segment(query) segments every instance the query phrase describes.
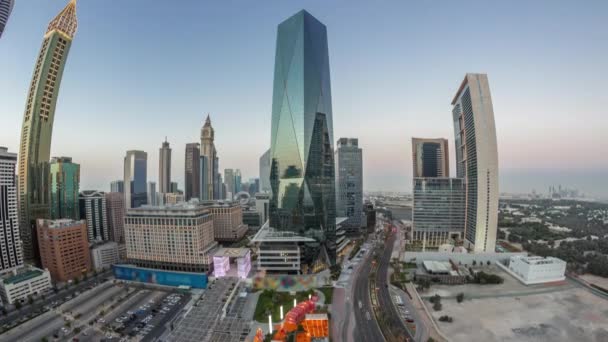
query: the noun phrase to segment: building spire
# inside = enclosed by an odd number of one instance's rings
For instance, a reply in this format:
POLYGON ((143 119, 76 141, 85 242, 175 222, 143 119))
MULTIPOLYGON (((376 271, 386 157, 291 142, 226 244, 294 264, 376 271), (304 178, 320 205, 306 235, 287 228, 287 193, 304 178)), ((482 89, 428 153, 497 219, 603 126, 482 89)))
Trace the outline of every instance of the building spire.
POLYGON ((47 34, 55 30, 59 31, 67 36, 71 39, 73 38, 76 32, 77 28, 76 5, 76 0, 71 0, 62 11, 50 22, 47 30, 47 34))
POLYGON ((210 126, 211 124, 210 115, 208 112, 208 114, 205 121, 205 126, 210 126))

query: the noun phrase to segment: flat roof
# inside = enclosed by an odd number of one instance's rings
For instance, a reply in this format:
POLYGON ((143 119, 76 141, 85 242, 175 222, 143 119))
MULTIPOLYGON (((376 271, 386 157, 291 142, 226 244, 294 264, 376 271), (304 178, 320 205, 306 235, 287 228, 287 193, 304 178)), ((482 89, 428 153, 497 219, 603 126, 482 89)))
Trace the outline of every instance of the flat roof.
POLYGON ((298 235, 294 232, 290 231, 280 231, 273 228, 269 226, 269 222, 267 220, 262 227, 258 231, 252 239, 251 242, 315 242, 316 240, 298 235))
POLYGON ((434 261, 423 261, 424 268, 428 271, 435 273, 450 273, 451 269, 448 265, 448 263, 446 262, 434 261))
POLYGON ((26 281, 39 276, 43 274, 43 271, 42 271, 38 269, 30 269, 30 270, 14 275, 9 276, 3 279, 4 284, 14 284, 26 281))
POLYGON ((244 257, 250 252, 249 248, 226 248, 222 247, 217 250, 217 251, 213 253, 213 256, 222 257, 244 257))

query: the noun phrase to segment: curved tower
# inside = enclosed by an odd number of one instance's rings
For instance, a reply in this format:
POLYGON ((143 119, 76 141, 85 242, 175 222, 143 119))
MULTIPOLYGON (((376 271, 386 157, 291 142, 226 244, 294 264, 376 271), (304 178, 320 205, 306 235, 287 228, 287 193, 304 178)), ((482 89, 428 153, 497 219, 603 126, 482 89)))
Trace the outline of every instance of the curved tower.
POLYGON ((5 28, 14 5, 14 0, 0 0, 0 39, 5 28))
POLYGON ((335 263, 335 239, 336 213, 334 167, 332 113, 327 33, 326 26, 306 11, 302 10, 278 25, 275 61, 271 132, 270 181, 272 192, 270 203, 270 226, 280 231, 290 231, 302 236, 314 239, 314 243, 307 243, 303 251, 301 260, 305 267, 304 271, 315 271, 335 263))
POLYGON ((63 10, 49 23, 35 66, 26 103, 20 141, 18 173, 18 184, 20 219, 20 226, 25 260, 32 262, 38 262, 38 250, 35 231, 35 219, 40 218, 49 218, 50 210, 49 165, 52 131, 56 104, 63 72, 72 40, 76 32, 77 27, 76 8, 76 0, 71 0, 63 10))

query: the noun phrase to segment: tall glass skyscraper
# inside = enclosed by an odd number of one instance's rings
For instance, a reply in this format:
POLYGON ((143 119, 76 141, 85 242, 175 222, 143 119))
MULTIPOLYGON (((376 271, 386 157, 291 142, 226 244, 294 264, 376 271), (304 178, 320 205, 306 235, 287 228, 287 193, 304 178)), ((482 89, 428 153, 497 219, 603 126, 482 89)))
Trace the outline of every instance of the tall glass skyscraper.
POLYGON ((132 208, 136 208, 147 203, 147 153, 143 151, 131 150, 127 152, 124 161, 124 183, 125 205, 127 209, 132 208))
POLYGON ((185 200, 188 201, 193 198, 199 198, 200 184, 200 169, 199 171, 200 163, 200 147, 199 143, 186 143, 185 158, 185 189, 184 187, 185 195, 185 200))
POLYGON ((270 206, 270 226, 280 231, 290 231, 302 236, 312 238, 316 242, 306 242, 300 261, 312 271, 334 264, 336 256, 335 236, 336 218, 332 113, 327 33, 326 27, 309 13, 303 10, 279 24, 276 45, 271 132, 271 163, 270 180, 272 191, 270 206))
POLYGON ((337 143, 337 147, 335 153, 336 177, 336 211, 338 216, 349 218, 341 225, 347 232, 353 234, 359 233, 362 225, 363 205, 362 156, 362 150, 358 145, 358 139, 354 138, 340 138, 337 143))
POLYGON ((166 193, 170 193, 171 173, 171 149, 168 141, 166 139, 162 144, 162 146, 159 150, 159 187, 158 192, 162 194, 166 193))
POLYGON ((50 218, 49 162, 52 132, 56 105, 63 72, 72 41, 77 29, 76 6, 75 0, 71 0, 65 8, 49 23, 35 66, 26 103, 20 141, 18 173, 18 184, 20 220, 20 227, 23 244, 24 257, 26 261, 38 263, 38 250, 35 231, 36 227, 35 220, 39 218, 50 218))
POLYGON ((80 170, 80 165, 72 162, 72 158, 68 157, 54 157, 51 161, 50 167, 51 205, 51 219, 69 219, 80 220, 79 207, 79 192, 80 170))
POLYGON ((498 178, 498 162, 497 143, 493 108, 487 74, 466 74, 452 102, 452 109, 455 133, 457 177, 465 179, 466 191, 465 240, 467 246, 475 252, 494 252, 495 248, 498 214, 498 201, 499 197, 498 178))
POLYGON ((260 187, 259 192, 270 192, 271 190, 269 176, 270 178, 270 154, 271 152, 269 148, 259 159, 259 171, 260 187))

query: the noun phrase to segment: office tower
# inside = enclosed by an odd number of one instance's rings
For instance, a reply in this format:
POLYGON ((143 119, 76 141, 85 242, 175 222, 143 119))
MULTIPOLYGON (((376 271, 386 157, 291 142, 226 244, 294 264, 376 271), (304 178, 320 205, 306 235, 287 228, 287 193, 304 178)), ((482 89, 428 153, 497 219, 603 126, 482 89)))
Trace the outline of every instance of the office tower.
POLYGON ((302 253, 302 263, 315 271, 334 264, 336 256, 335 231, 336 226, 332 115, 329 62, 326 27, 306 11, 302 10, 279 25, 276 46, 271 133, 271 164, 270 181, 273 195, 270 204, 270 226, 280 231, 289 231, 316 238, 317 244, 307 244, 302 253))
POLYGON ((271 192, 270 179, 270 159, 271 151, 269 148, 259 159, 259 170, 260 184, 259 189, 260 187, 260 192, 271 192))
POLYGON ((124 218, 125 214, 124 195, 117 192, 105 193, 106 203, 106 208, 108 228, 110 240, 114 241, 120 244, 124 244, 124 218))
POLYGON ((51 161, 50 168, 51 212, 51 219, 59 219, 63 218, 76 220, 80 219, 78 199, 79 195, 80 165, 72 162, 72 158, 68 157, 54 157, 51 161))
POLYGON ((108 227, 106 200, 105 193, 103 192, 91 190, 80 192, 79 203, 80 201, 80 211, 81 219, 85 220, 87 228, 89 242, 103 240, 101 241, 106 241, 110 239, 109 226, 108 227))
POLYGON ((208 207, 213 217, 214 237, 215 241, 222 242, 233 242, 240 241, 245 235, 248 229, 247 225, 243 224, 242 211, 240 204, 227 202, 229 203, 215 204, 208 207))
POLYGON ((122 180, 111 181, 111 192, 122 193, 124 193, 124 181, 122 180))
POLYGON ((63 73, 72 40, 77 29, 76 8, 76 2, 72 0, 49 24, 37 59, 28 93, 21 134, 18 171, 18 190, 20 226, 25 261, 38 262, 38 250, 35 231, 36 227, 36 219, 50 217, 49 164, 52 133, 56 104, 63 73))
POLYGON ((219 172, 219 158, 217 157, 217 153, 215 153, 215 157, 213 163, 213 173, 212 175, 214 180, 213 187, 213 199, 218 200, 224 198, 224 194, 222 194, 223 189, 222 184, 221 174, 219 172))
POLYGON ((23 265, 23 255, 21 242, 19 234, 19 225, 17 209, 17 198, 15 172, 15 168, 17 161, 17 154, 13 153, 9 153, 7 147, 0 147, 0 233, 3 238, 0 241, 0 273, 23 265))
POLYGON ((193 198, 199 198, 200 184, 200 151, 198 143, 190 143, 186 145, 185 156, 185 196, 186 202, 193 198))
POLYGON ((51 220, 38 219, 37 222, 37 229, 42 267, 48 269, 54 282, 65 282, 79 278, 91 271, 91 265, 89 247, 89 242, 87 238, 87 229, 85 221, 77 221, 69 219, 51 220))
POLYGON ((125 219, 125 237, 129 262, 142 267, 176 271, 205 272, 209 270, 210 260, 209 252, 218 245, 214 240, 213 218, 208 208, 192 203, 187 202, 159 207, 143 207, 128 210, 125 219))
POLYGON ((337 143, 337 148, 335 152, 336 184, 336 216, 349 218, 341 225, 347 233, 359 233, 362 225, 363 207, 362 164, 362 150, 358 146, 358 139, 352 138, 340 138, 337 143))
POLYGON ((413 191, 413 209, 412 211, 413 241, 422 241, 425 247, 431 246, 436 247, 453 240, 459 240, 462 236, 464 230, 465 208, 465 187, 464 180, 459 178, 414 178, 413 191))
POLYGON ((158 197, 156 189, 156 182, 148 182, 147 185, 147 192, 146 190, 147 196, 147 204, 150 205, 154 206, 158 205, 158 197))
POLYGON ((259 225, 264 225, 269 218, 269 209, 270 195, 266 193, 259 193, 255 195, 255 206, 256 212, 258 212, 260 216, 261 224, 259 225))
POLYGON ((250 196, 254 196, 256 193, 260 192, 259 186, 260 186, 259 178, 254 178, 249 180, 249 185, 247 190, 250 195, 250 196))
POLYGON ((14 5, 14 0, 0 0, 0 39, 2 36, 3 32, 5 28, 14 5))
POLYGON ((217 173, 216 183, 215 181, 214 185, 216 189, 214 192, 214 199, 219 200, 224 199, 226 196, 225 189, 225 185, 223 182, 222 175, 219 173, 217 173))
POLYGON ((234 173, 234 195, 242 191, 242 177, 240 169, 236 169, 234 173))
POLYGON ((414 178, 423 177, 450 177, 449 165, 448 140, 443 138, 435 139, 412 138, 413 175, 414 178))
POLYGON ((199 201, 207 200, 208 190, 208 184, 206 181, 208 176, 207 171, 208 173, 208 166, 209 162, 206 156, 200 156, 199 159, 199 201))
POLYGON ((147 199, 146 189, 147 185, 147 152, 135 150, 129 150, 124 159, 124 186, 125 202, 126 208, 136 208, 147 203, 147 199))
POLYGON ((496 134, 492 102, 487 75, 483 74, 467 74, 464 79, 452 102, 455 136, 457 177, 465 179, 466 189, 465 244, 475 252, 494 252, 495 248, 497 224, 499 191, 498 186, 498 159, 496 134))
POLYGON ((170 186, 171 180, 171 149, 169 144, 165 138, 165 142, 162 143, 162 146, 159 150, 159 183, 158 192, 162 194, 171 192, 170 186))
POLYGON ((235 187, 235 181, 234 170, 232 169, 225 169, 224 172, 224 180, 226 187, 226 199, 232 200, 235 194, 236 196, 235 187))
POLYGON ((214 130, 211 124, 210 117, 208 115, 201 130, 201 134, 200 155, 206 157, 208 162, 207 171, 206 187, 208 192, 202 196, 204 200, 210 200, 215 199, 214 194, 217 190, 214 184, 217 179, 218 168, 217 161, 217 152, 214 145, 214 130))
POLYGON ((182 192, 178 189, 178 183, 176 182, 171 182, 171 193, 178 193, 182 192))

